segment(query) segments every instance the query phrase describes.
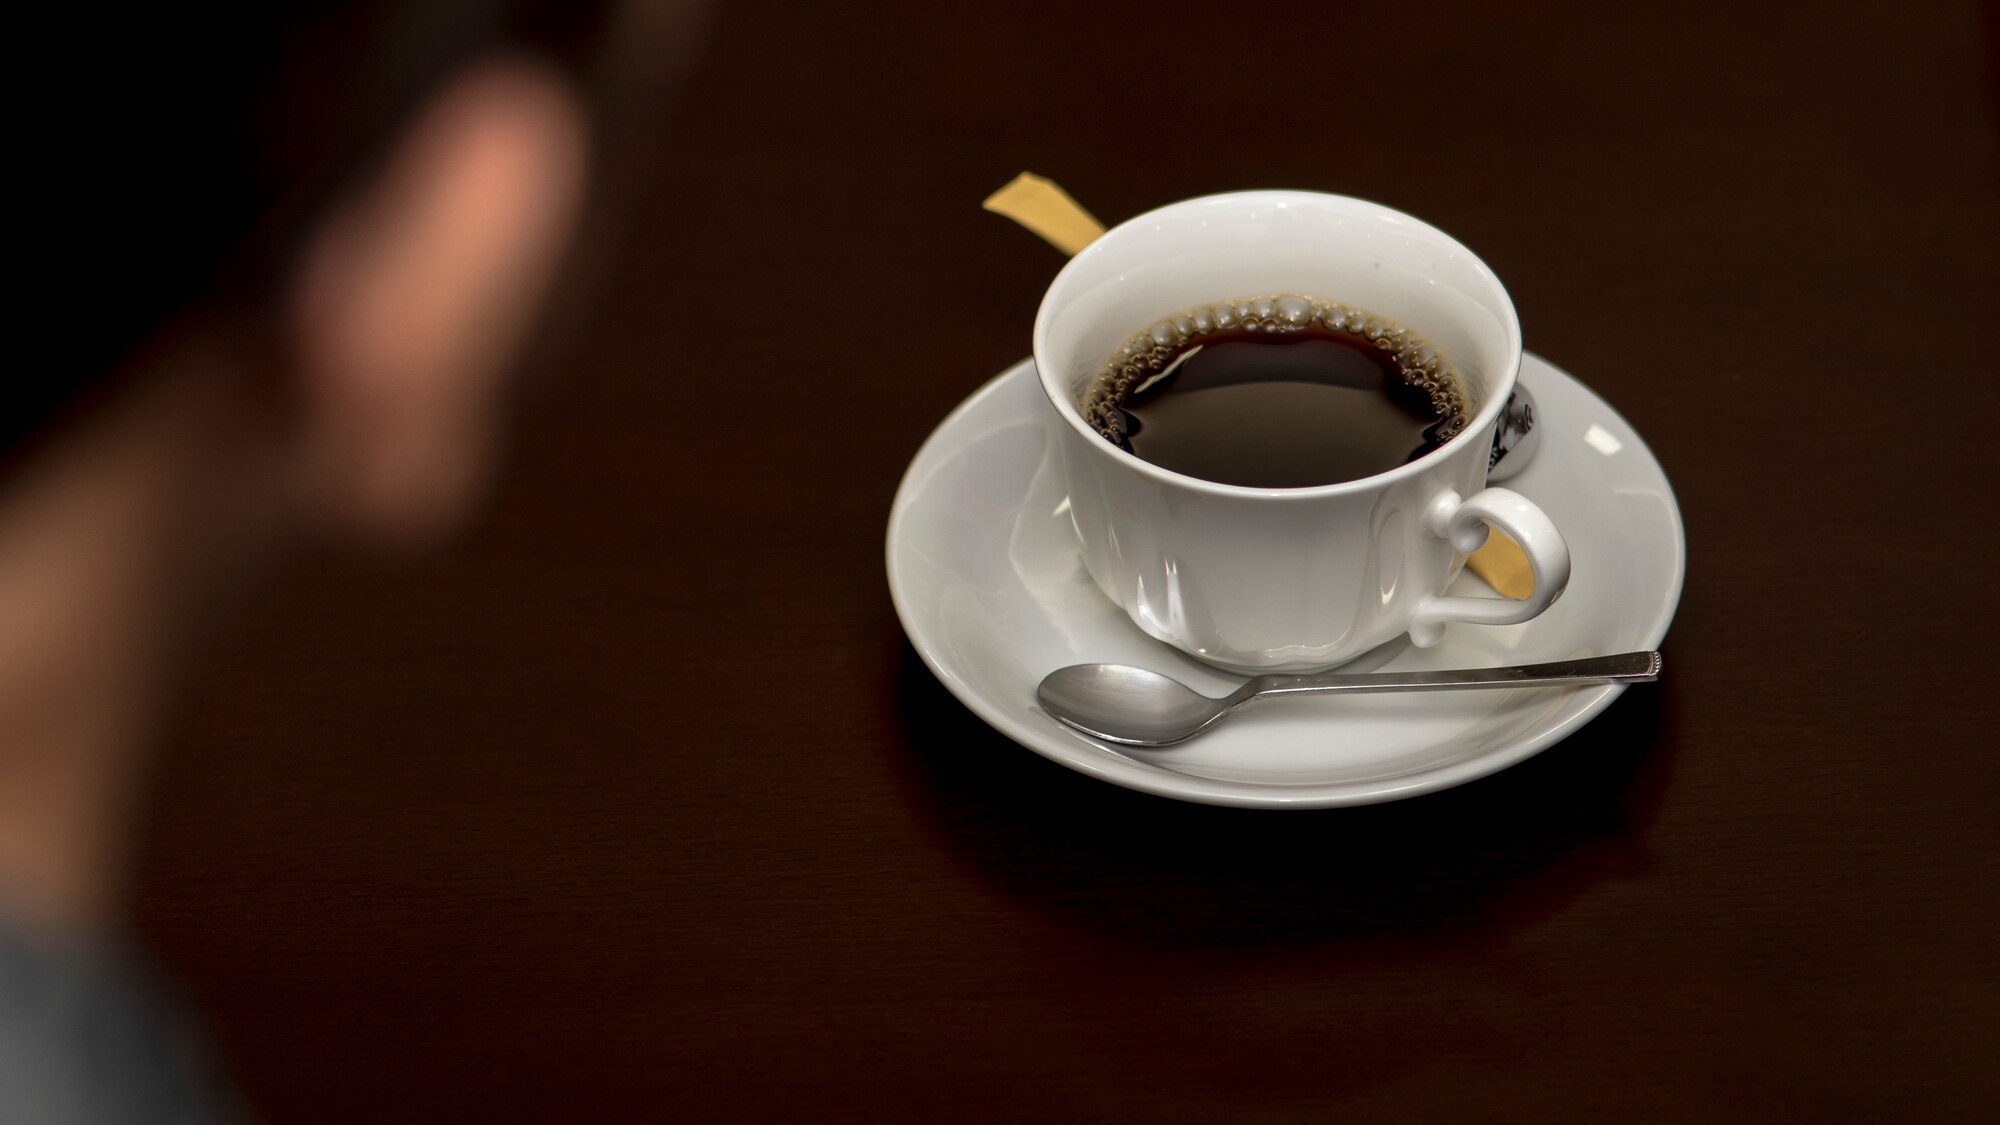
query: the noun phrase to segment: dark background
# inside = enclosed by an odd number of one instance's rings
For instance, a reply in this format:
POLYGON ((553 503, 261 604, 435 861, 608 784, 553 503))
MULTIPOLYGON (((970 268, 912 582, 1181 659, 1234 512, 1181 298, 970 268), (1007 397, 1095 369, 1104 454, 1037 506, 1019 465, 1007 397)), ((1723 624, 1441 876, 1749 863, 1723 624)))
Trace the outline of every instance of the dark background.
POLYGON ((298 567, 213 662, 160 773, 136 897, 142 935, 201 1007, 254 1104, 274 1122, 928 1119, 1987 1120, 2000 1108, 2000 768, 1994 752, 1992 455, 2000 277, 1994 13, 1963 4, 1383 5, 804 4, 726 3, 659 140, 659 169, 583 347, 526 404, 515 462, 488 523, 448 559, 394 572, 330 559, 298 567), (1680 495, 1689 572, 1662 685, 1629 694, 1579 736, 1493 779, 1397 805, 1290 815, 1178 805, 1075 776, 990 732, 936 684, 902 639, 882 577, 882 533, 898 475, 930 428, 960 399, 1018 357, 1057 254, 977 204, 1023 167, 1054 177, 1108 222, 1189 195, 1251 186, 1326 189, 1382 200, 1450 230, 1492 264, 1517 300, 1529 346, 1588 381, 1646 436, 1680 495))

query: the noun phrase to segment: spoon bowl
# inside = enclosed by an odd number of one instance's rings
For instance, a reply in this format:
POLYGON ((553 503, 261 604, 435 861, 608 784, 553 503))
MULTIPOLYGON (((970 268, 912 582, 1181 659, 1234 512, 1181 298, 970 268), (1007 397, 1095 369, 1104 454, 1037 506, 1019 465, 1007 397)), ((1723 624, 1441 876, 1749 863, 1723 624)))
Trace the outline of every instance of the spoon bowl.
POLYGON ((1224 701, 1202 695, 1178 680, 1150 670, 1124 664, 1086 664, 1065 667, 1045 677, 1036 694, 1045 710, 1069 726, 1108 741, 1134 745, 1165 745, 1185 740, 1221 719, 1229 710, 1224 701))

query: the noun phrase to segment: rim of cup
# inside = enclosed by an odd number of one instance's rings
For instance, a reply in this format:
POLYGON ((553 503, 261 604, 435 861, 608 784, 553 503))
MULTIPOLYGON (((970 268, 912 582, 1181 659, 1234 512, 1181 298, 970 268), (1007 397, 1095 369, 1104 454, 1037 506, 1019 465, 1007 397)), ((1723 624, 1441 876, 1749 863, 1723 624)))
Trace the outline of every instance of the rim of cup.
POLYGON ((1087 444, 1136 471, 1167 484, 1224 495, 1268 499, 1304 499, 1367 491, 1422 473, 1439 458, 1459 451, 1470 436, 1486 431, 1501 411, 1518 378, 1522 354, 1522 339, 1517 313, 1504 285, 1480 257, 1444 231, 1416 217, 1372 201, 1340 194, 1298 190, 1245 190, 1194 197, 1155 208, 1118 224, 1073 256, 1055 276, 1038 307, 1032 338, 1032 353, 1042 389, 1066 424, 1088 439, 1087 444), (1490 286, 1506 337, 1506 368, 1489 380, 1490 388, 1465 430, 1434 450, 1392 469, 1352 480, 1302 487, 1260 487, 1217 482, 1166 469, 1114 445, 1084 421, 1077 403, 1071 401, 1058 373, 1046 362, 1055 296, 1073 274, 1090 268, 1114 240, 1129 239, 1134 228, 1188 211, 1236 203, 1277 207, 1296 205, 1327 207, 1360 217, 1406 223, 1437 239, 1464 258, 1476 275, 1490 286))

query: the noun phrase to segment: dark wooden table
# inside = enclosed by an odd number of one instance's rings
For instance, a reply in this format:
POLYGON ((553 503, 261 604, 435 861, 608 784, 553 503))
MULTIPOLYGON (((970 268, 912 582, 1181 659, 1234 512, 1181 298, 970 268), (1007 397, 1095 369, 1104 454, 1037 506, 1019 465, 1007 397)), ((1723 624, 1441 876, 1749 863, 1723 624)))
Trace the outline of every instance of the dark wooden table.
POLYGON ((1990 1120, 2000 1109, 2000 712, 1992 685, 2000 288, 1995 13, 1960 4, 1409 6, 815 5, 727 3, 660 140, 661 166, 583 350, 526 406, 514 465, 485 527, 446 560, 398 570, 325 559, 296 568, 212 663, 161 768, 135 896, 142 934, 201 1006, 254 1104, 276 1122, 787 1120, 1990 1120), (901 470, 933 424, 1026 348, 1034 307, 1060 258, 977 203, 1023 167, 1056 177, 1107 220, 1210 190, 1280 185, 1357 193, 1427 217, 1480 252, 1511 288, 1531 347, 1586 379, 1644 433, 1676 486, 1688 530, 1688 580, 1659 689, 1630 693, 1580 735, 1497 777, 1403 804, 1302 814, 1229 811, 1140 796, 1067 772, 988 730, 935 682, 903 639, 882 576, 884 519, 901 470), (739 667, 797 674, 782 694, 739 667))

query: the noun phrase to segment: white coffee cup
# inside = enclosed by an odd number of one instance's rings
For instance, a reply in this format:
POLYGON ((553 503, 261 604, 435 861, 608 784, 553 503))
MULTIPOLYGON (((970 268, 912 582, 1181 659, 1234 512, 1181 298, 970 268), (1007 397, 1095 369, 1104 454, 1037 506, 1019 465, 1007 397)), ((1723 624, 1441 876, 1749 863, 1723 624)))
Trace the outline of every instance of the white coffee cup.
POLYGON ((1215 665, 1246 672, 1307 671, 1338 665, 1406 633, 1421 648, 1437 643, 1446 624, 1507 625, 1532 619, 1557 599, 1569 578, 1570 560, 1564 540, 1537 505, 1510 490, 1484 487, 1495 425, 1518 376, 1523 348, 1514 305, 1490 269, 1457 241, 1409 215, 1352 197, 1297 191, 1248 191, 1190 199, 1130 219, 1086 247, 1058 274, 1039 308, 1032 350, 1043 388, 1060 422, 1054 427, 1083 561, 1099 587, 1148 634, 1215 665), (1087 423, 1079 403, 1114 349, 1163 318, 1219 301, 1289 293, 1340 302, 1399 322, 1437 346, 1459 371, 1473 416, 1470 425, 1440 448, 1392 470, 1358 480, 1304 488, 1255 488, 1201 480, 1151 464, 1107 441, 1087 423), (1505 531, 1528 555, 1534 590, 1525 600, 1444 595, 1467 554, 1482 545, 1490 524, 1505 531))

